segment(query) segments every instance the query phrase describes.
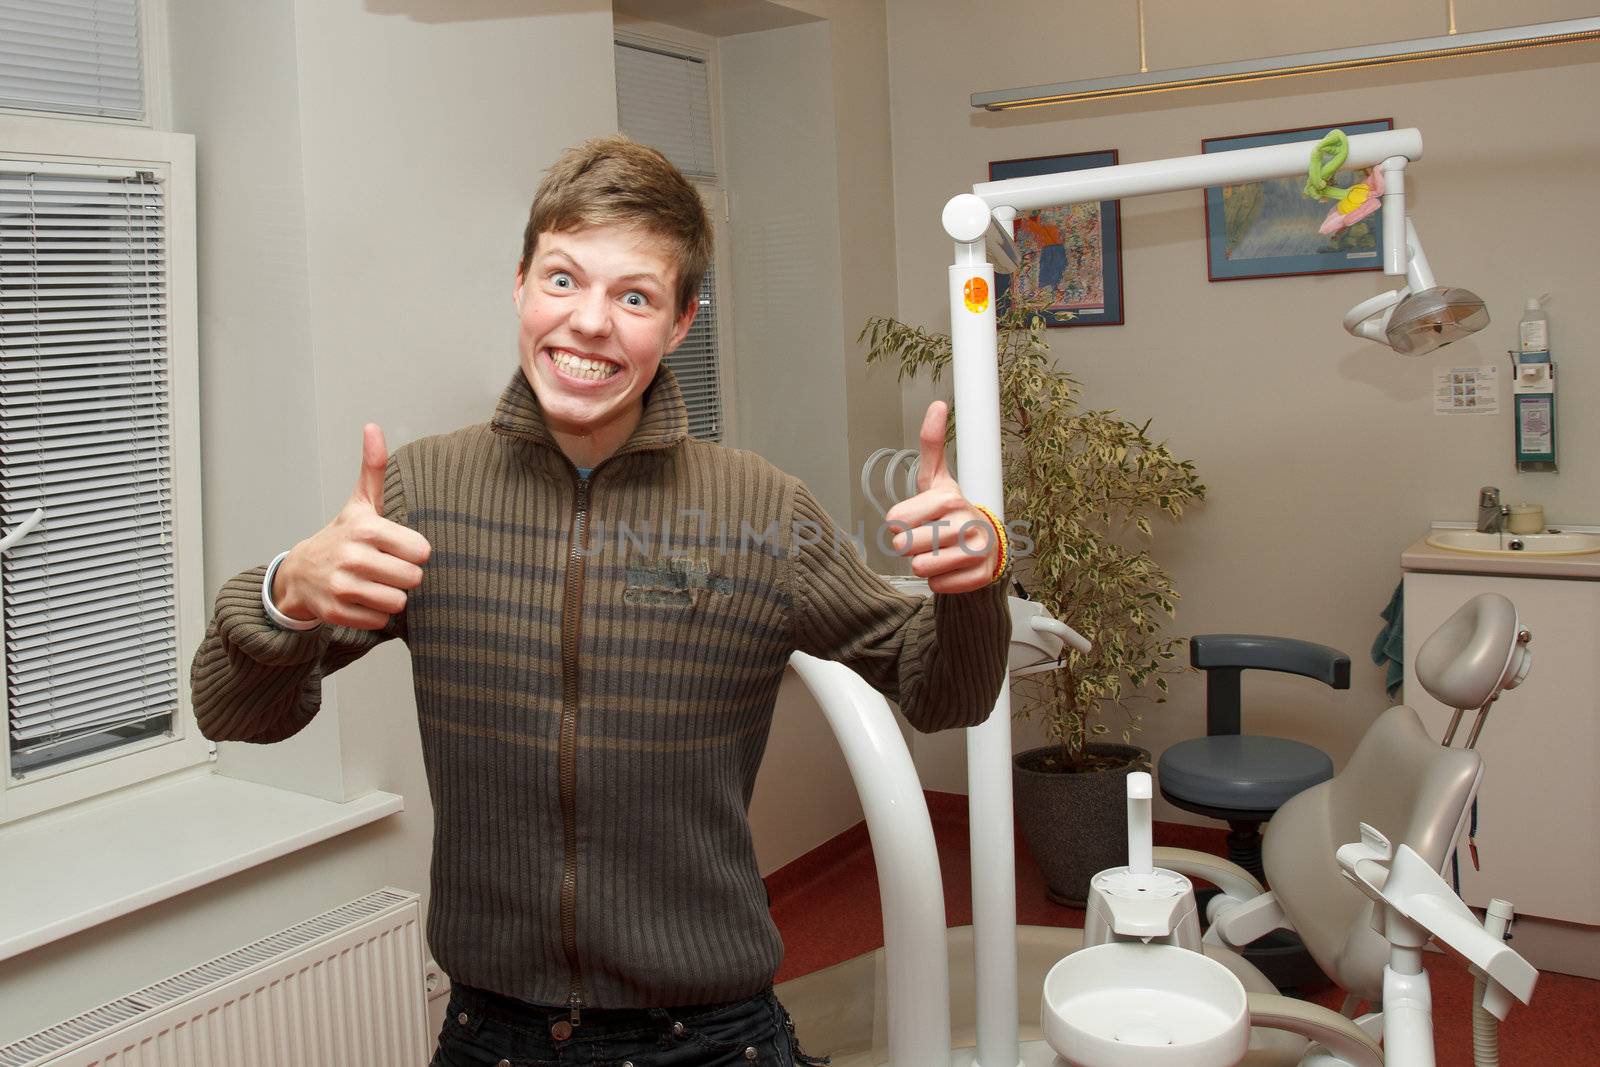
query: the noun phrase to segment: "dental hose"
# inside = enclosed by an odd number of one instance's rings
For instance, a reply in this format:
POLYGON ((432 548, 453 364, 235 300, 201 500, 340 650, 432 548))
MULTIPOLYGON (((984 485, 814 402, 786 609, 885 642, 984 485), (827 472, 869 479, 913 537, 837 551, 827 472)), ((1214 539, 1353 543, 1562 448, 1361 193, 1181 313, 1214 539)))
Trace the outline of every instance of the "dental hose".
MULTIPOLYGON (((1489 981, 1483 973, 1473 968, 1474 980, 1472 1008, 1473 1050, 1473 1067, 1499 1067, 1499 1020, 1483 1005, 1489 981)), ((1513 910, 1509 902, 1496 898, 1490 901, 1485 918, 1485 930, 1496 938, 1506 939, 1513 910)))
POLYGON ((1472 1017, 1473 1039, 1473 1067, 1499 1067, 1499 1051, 1498 1020, 1482 1005, 1488 983, 1482 974, 1477 974, 1474 979, 1472 1017))

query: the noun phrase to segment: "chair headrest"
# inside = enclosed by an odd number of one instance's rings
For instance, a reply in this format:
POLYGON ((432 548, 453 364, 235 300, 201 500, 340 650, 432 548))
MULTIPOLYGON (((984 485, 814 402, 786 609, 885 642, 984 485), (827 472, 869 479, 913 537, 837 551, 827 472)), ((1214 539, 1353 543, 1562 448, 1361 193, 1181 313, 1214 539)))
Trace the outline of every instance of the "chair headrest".
POLYGON ((1440 626, 1421 647, 1416 660, 1417 679, 1430 695, 1449 707, 1471 711, 1485 705, 1502 690, 1514 688, 1525 678, 1532 658, 1513 602, 1497 593, 1483 593, 1472 598, 1440 626))

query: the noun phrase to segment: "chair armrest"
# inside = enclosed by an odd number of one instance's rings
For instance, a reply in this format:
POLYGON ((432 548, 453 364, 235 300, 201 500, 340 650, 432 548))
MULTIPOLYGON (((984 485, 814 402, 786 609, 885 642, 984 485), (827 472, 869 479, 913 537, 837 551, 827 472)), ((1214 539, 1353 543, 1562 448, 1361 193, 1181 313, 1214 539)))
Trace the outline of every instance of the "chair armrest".
POLYGON ((1152 849, 1152 858, 1154 866, 1172 870, 1189 877, 1199 878, 1215 885, 1226 895, 1240 901, 1246 901, 1265 892, 1265 888, 1250 872, 1226 859, 1200 851, 1162 846, 1152 849))
POLYGON ((1351 1020, 1329 1009, 1311 1003, 1273 994, 1246 993, 1251 1026, 1283 1030, 1298 1034, 1322 1045, 1352 1067, 1384 1067, 1383 1051, 1377 1042, 1351 1020))
POLYGON ((1351 662, 1348 655, 1332 647, 1291 638, 1262 635, 1234 634, 1203 634, 1190 637, 1190 659, 1193 666, 1202 670, 1223 669, 1254 669, 1296 674, 1317 680, 1336 689, 1349 689, 1351 662))
POLYGON ((1210 923, 1205 933, 1205 940, 1239 950, 1266 935, 1280 929, 1293 929, 1292 924, 1283 911, 1273 891, 1268 891, 1242 902, 1225 893, 1211 900, 1207 907, 1207 917, 1210 923))

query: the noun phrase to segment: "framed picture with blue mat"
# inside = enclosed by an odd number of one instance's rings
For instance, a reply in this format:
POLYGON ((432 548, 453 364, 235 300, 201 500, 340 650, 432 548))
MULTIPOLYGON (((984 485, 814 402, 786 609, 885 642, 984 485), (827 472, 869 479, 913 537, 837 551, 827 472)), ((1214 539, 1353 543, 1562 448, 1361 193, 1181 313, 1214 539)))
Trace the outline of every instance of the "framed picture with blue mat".
MULTIPOLYGON (((1022 261, 1017 277, 1026 292, 1038 290, 1052 294, 1043 316, 1048 326, 1121 325, 1124 321, 1123 287, 1121 267, 1120 202, 1113 200, 1020 212, 1015 221, 1016 242, 1022 261)), ((990 181, 1112 166, 1119 162, 1116 149, 990 162, 990 181)), ((1013 277, 999 274, 997 312, 1005 314, 1013 277)))
MULTIPOLYGON (((1382 270, 1381 212, 1328 237, 1318 231, 1329 212, 1329 204, 1303 196, 1307 176, 1301 176, 1204 189, 1209 278, 1216 281, 1382 270)), ((1390 118, 1202 140, 1202 153, 1207 153, 1304 141, 1308 167, 1312 148, 1334 128, 1351 135, 1394 129, 1390 118)), ((1332 184, 1347 188, 1362 179, 1361 171, 1348 170, 1337 173, 1332 184)))

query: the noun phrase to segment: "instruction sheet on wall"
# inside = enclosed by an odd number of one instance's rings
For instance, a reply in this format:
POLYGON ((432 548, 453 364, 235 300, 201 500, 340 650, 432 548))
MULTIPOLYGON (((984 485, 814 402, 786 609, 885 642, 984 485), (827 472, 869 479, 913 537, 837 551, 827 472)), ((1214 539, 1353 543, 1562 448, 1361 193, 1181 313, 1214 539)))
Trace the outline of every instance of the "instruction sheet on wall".
POLYGON ((1487 366, 1436 368, 1435 374, 1434 414, 1472 414, 1489 415, 1498 414, 1500 409, 1500 394, 1499 367, 1492 365, 1487 366))

